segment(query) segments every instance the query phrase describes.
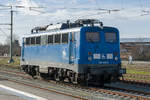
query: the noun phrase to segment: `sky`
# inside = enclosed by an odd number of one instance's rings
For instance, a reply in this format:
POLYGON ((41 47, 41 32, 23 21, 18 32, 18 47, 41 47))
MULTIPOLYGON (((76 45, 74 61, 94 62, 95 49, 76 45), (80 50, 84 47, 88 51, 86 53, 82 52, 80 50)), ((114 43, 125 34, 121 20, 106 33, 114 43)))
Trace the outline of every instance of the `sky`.
MULTIPOLYGON (((14 19, 13 23, 14 25, 13 30, 14 28, 13 34, 19 39, 24 34, 30 34, 31 29, 37 26, 43 26, 47 25, 51 23, 66 22, 64 21, 69 20, 73 21, 76 20, 80 18, 91 18, 98 19, 103 22, 104 26, 110 26, 118 28, 120 32, 120 37, 123 38, 142 38, 149 37, 150 39, 150 31, 149 33, 150 25, 150 0, 0 0, 0 5, 12 6, 12 8, 14 12, 14 19), (15 6, 24 6, 24 8, 18 7, 18 8, 15 6), (112 10, 109 14, 108 10, 112 10), (101 9, 108 9, 106 10, 100 10, 101 9), (28 8, 32 7, 31 10, 28 8), (113 11, 116 10, 118 11, 113 11)), ((0 6, 0 23, 10 23, 10 10, 9 8, 0 6)), ((10 34, 10 26, 4 25, 0 25, 0 43, 4 43, 8 40, 7 38, 10 34)))

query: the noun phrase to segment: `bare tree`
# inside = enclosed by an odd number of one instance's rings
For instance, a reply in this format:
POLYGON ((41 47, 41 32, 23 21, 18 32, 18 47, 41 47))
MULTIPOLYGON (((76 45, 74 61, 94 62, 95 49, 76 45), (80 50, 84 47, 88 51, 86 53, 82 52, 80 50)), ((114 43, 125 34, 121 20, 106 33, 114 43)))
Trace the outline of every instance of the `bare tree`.
POLYGON ((133 47, 132 53, 135 59, 142 60, 146 60, 150 59, 150 47, 145 45, 144 40, 143 38, 139 38, 136 43, 134 49, 133 47))
MULTIPOLYGON (((9 54, 10 52, 10 35, 8 36, 7 37, 5 41, 5 44, 4 45, 0 45, 0 55, 3 56, 5 54, 9 54)), ((13 37, 13 44, 12 42, 13 48, 13 56, 20 56, 20 51, 21 49, 19 43, 18 37, 19 36, 15 35, 13 37)))

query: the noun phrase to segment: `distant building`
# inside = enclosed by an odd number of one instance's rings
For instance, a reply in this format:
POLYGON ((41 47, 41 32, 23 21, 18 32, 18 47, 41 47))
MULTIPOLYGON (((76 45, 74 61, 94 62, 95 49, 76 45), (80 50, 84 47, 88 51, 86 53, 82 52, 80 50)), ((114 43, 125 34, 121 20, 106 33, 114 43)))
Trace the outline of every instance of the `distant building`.
POLYGON ((4 55, 4 57, 8 57, 9 56, 6 52, 4 55))

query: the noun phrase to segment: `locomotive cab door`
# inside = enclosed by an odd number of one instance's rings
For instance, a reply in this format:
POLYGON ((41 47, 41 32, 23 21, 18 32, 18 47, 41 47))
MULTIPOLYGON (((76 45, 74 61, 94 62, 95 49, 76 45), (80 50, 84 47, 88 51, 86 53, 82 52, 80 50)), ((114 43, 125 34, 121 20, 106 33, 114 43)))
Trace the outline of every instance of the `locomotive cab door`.
POLYGON ((72 32, 70 33, 69 44, 69 64, 74 64, 75 56, 75 47, 76 41, 75 40, 75 36, 74 32, 72 32))

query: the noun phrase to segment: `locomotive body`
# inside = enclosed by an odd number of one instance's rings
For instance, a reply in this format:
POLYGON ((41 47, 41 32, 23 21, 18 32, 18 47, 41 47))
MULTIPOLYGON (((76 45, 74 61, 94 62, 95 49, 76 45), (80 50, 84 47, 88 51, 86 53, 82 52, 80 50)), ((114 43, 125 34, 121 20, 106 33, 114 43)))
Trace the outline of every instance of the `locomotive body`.
MULTIPOLYGON (((56 30, 50 31, 48 31, 34 32, 32 34, 23 36, 22 47, 21 66, 24 71, 33 76, 38 75, 45 78, 51 78, 60 81, 66 79, 64 78, 68 78, 70 82, 86 83, 87 82, 98 82, 99 84, 103 84, 119 78, 124 72, 125 74, 125 70, 121 68, 120 50, 119 33, 118 29, 111 27, 100 26, 102 25, 96 26, 94 24, 94 19, 92 24, 88 22, 84 26, 85 20, 81 22, 83 23, 79 23, 71 25, 65 24, 67 26, 63 29, 56 30)), ((48 28, 52 30, 52 27, 48 28)))

